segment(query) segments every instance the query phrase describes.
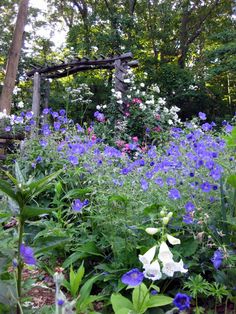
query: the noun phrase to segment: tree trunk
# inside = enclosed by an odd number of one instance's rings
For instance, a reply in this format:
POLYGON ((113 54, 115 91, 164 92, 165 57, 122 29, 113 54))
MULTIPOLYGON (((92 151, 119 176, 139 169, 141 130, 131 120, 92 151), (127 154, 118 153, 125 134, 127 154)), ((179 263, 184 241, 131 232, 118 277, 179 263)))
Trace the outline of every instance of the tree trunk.
POLYGON ((0 111, 6 110, 7 114, 10 114, 11 110, 11 104, 13 91, 15 84, 19 61, 22 44, 24 29, 27 19, 29 0, 21 0, 20 4, 14 31, 13 38, 9 52, 4 83, 0 99, 0 111))

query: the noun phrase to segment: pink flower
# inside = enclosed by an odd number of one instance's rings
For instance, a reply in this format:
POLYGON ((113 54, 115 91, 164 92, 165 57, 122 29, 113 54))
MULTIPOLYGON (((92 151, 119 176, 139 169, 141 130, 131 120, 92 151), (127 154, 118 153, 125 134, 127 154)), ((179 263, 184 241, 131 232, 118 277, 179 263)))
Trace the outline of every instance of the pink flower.
POLYGON ((91 139, 93 141, 95 141, 97 139, 96 134, 92 134, 91 139))
POLYGON ((125 141, 121 140, 117 140, 116 143, 116 145, 120 148, 124 146, 125 145, 125 141))
POLYGON ((130 113, 129 112, 125 112, 125 116, 128 116, 126 117, 130 116, 130 113))
POLYGON ((134 103, 138 103, 138 104, 142 103, 142 100, 138 98, 135 98, 131 101, 134 103))
POLYGON ((162 129, 158 126, 154 128, 153 127, 153 131, 158 132, 160 132, 162 129))
POLYGON ((158 114, 156 114, 155 117, 156 120, 160 120, 161 116, 158 114))
POLYGON ((137 144, 138 140, 138 137, 136 136, 132 138, 133 142, 136 142, 137 144))

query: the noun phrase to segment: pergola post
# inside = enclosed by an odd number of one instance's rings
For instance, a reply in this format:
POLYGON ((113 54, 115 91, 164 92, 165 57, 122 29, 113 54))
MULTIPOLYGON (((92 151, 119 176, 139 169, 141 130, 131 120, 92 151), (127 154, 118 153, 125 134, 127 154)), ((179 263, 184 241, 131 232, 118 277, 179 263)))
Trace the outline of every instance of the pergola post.
POLYGON ((40 74, 37 72, 35 72, 33 82, 34 82, 33 89, 33 93, 32 108, 32 112, 33 112, 37 122, 39 117, 40 111, 40 74))
POLYGON ((127 83, 125 83, 125 78, 127 74, 127 64, 126 66, 122 63, 120 59, 116 60, 115 60, 114 64, 115 70, 115 90, 120 92, 122 93, 122 99, 127 91, 128 87, 127 83))

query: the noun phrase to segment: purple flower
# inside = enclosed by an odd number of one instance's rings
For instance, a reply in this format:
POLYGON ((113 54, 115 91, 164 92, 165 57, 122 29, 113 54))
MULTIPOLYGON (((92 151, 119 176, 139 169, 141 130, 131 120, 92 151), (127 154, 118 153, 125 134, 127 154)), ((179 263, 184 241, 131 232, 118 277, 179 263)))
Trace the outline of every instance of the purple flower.
POLYGON ((20 249, 20 255, 23 260, 25 264, 32 265, 36 265, 36 259, 34 257, 33 249, 30 247, 26 246, 23 244, 21 244, 20 249))
POLYGON ((58 306, 64 306, 62 305, 66 302, 64 300, 60 299, 58 299, 57 302, 58 306))
POLYGON ((10 132, 11 130, 11 126, 6 126, 5 129, 6 132, 10 132))
POLYGON ((140 181, 141 187, 144 191, 147 191, 149 187, 149 184, 148 183, 145 179, 141 179, 140 181))
POLYGON ((191 202, 187 202, 185 205, 186 212, 190 212, 194 211, 195 207, 193 203, 191 202))
POLYGON ((193 218, 191 214, 192 213, 187 213, 187 214, 183 216, 183 222, 187 224, 192 224, 193 222, 193 218))
POLYGON ((46 140, 42 139, 39 141, 40 144, 43 148, 47 146, 48 144, 48 142, 46 140))
POLYGON ((32 131, 31 130, 31 127, 28 125, 25 126, 25 131, 28 132, 32 131))
POLYGON ((77 131, 81 133, 84 133, 84 129, 78 124, 77 125, 77 131))
POLYGON ((191 299, 188 295, 180 293, 177 293, 173 301, 174 305, 181 311, 186 310, 190 308, 190 303, 191 299))
POLYGON ((42 114, 45 115, 49 114, 50 110, 49 108, 45 108, 45 110, 44 108, 42 114))
POLYGON ((225 130, 227 133, 231 133, 233 129, 233 126, 229 124, 227 124, 225 128, 225 130))
POLYGON ((59 131, 61 125, 60 122, 54 122, 54 127, 55 131, 59 131))
POLYGON ((181 197, 180 192, 176 189, 174 188, 170 190, 168 194, 169 198, 175 200, 182 198, 181 197))
POLYGON ((201 120, 206 120, 206 118, 207 118, 205 113, 201 112, 199 112, 198 115, 201 120))
POLYGON ((224 255, 222 251, 218 249, 218 250, 215 251, 213 256, 211 260, 213 264, 214 268, 218 270, 222 263, 224 258, 224 255))
POLYGON ((54 119, 58 117, 59 115, 59 113, 57 112, 52 112, 52 116, 54 119))
POLYGON ((144 274, 143 273, 138 270, 140 269, 135 268, 124 274, 121 279, 122 283, 126 284, 127 285, 134 286, 132 287, 137 286, 141 284, 144 278, 144 274))
POLYGON ((164 184, 163 179, 160 177, 157 178, 153 181, 158 185, 162 187, 164 184))
POLYGON ((170 177, 166 179, 167 185, 169 186, 173 186, 177 183, 176 182, 175 178, 170 177))
POLYGON ((207 193, 211 191, 211 184, 210 183, 206 181, 207 182, 202 183, 201 186, 200 186, 203 192, 207 193))
POLYGON ((64 109, 60 109, 62 110, 59 110, 59 114, 62 116, 63 116, 67 113, 66 112, 64 109))
POLYGON ((208 132, 206 131, 210 131, 212 129, 212 125, 208 123, 204 123, 202 126, 202 130, 208 132))
POLYGON ((94 117, 100 122, 104 122, 105 121, 105 117, 103 113, 101 113, 98 111, 97 110, 94 114, 94 117))
POLYGON ((78 164, 79 162, 77 156, 71 155, 68 157, 68 159, 73 166, 74 164, 74 166, 78 164))
POLYGON ((75 199, 73 203, 72 204, 72 209, 77 212, 81 212, 83 207, 87 206, 89 203, 89 201, 87 199, 83 201, 82 201, 79 199, 75 199))
POLYGON ((25 115, 26 119, 28 119, 28 120, 32 118, 33 116, 33 112, 31 111, 27 112, 25 115))

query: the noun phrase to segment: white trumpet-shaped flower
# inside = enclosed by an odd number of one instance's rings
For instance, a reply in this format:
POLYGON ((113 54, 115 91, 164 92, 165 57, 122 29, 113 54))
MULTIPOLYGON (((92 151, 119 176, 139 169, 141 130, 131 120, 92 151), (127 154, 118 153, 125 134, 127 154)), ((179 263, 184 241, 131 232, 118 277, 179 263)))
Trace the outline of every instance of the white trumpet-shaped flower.
POLYGON ((158 261, 156 260, 150 264, 146 264, 144 268, 144 272, 143 273, 145 278, 147 278, 153 281, 160 279, 162 276, 162 274, 160 270, 160 265, 158 261))
POLYGON ((150 264, 152 263, 150 262, 152 262, 156 252, 156 245, 154 246, 150 249, 143 255, 139 255, 139 259, 142 264, 143 264, 143 265, 145 269, 145 265, 150 264))
POLYGON ((175 245, 182 243, 181 242, 179 239, 172 236, 168 234, 167 233, 167 238, 170 244, 175 245))
POLYGON ((160 246, 158 257, 161 262, 164 263, 169 262, 167 261, 172 261, 173 257, 173 255, 170 250, 166 243, 164 242, 162 242, 160 246))
POLYGON ((163 263, 162 273, 163 272, 165 274, 170 277, 173 277, 174 273, 177 272, 186 273, 188 270, 184 268, 183 262, 181 259, 180 262, 175 262, 172 260, 163 263))
POLYGON ((157 233, 158 232, 158 228, 153 228, 149 227, 151 228, 146 228, 145 230, 148 234, 153 235, 157 233))

